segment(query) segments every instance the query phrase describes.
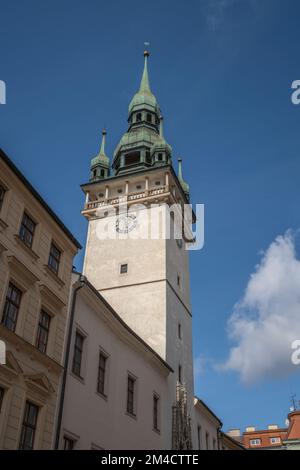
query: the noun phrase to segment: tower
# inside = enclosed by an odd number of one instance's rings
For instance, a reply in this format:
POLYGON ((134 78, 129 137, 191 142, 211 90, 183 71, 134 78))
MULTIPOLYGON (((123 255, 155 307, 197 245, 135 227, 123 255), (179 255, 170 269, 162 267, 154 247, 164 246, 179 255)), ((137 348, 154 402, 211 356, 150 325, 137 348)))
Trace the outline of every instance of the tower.
MULTIPOLYGON (((186 242, 182 237, 182 208, 189 203, 189 187, 183 179, 180 159, 178 177, 172 165, 172 149, 165 139, 163 131, 163 120, 157 100, 151 90, 148 73, 148 51, 144 55, 144 67, 139 89, 130 102, 128 117, 128 130, 122 137, 114 152, 112 164, 113 175, 109 175, 109 169, 100 177, 92 175, 89 182, 81 186, 87 197, 82 214, 88 219, 88 231, 83 273, 129 326, 163 358, 175 372, 169 377, 170 401, 170 416, 172 404, 176 399, 176 383, 185 384, 187 395, 187 409, 190 416, 193 400, 192 333, 188 252, 186 248, 186 242), (154 236, 149 236, 149 218, 158 230, 154 236), (114 232, 115 238, 107 236, 109 227, 114 232), (170 230, 171 237, 166 236, 170 230)), ((101 151, 93 167, 98 165, 101 151)))

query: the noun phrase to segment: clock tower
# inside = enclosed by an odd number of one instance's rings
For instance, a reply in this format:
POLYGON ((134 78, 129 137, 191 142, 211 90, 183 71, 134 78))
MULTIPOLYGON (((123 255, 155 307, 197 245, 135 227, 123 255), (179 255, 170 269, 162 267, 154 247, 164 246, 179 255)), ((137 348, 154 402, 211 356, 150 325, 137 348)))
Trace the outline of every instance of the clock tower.
POLYGON ((164 137, 162 115, 156 98, 151 91, 148 74, 148 51, 144 55, 144 67, 139 89, 130 102, 128 116, 128 128, 115 149, 111 165, 105 153, 105 132, 99 154, 91 162, 90 182, 82 185, 86 198, 82 214, 89 220, 83 273, 128 325, 138 335, 171 366, 174 372, 168 376, 171 405, 176 399, 176 383, 184 384, 187 395, 188 409, 190 416, 193 403, 193 377, 192 332, 188 251, 186 238, 182 237, 184 214, 182 208, 189 204, 189 185, 183 180, 181 158, 177 176, 172 165, 172 149, 164 137))

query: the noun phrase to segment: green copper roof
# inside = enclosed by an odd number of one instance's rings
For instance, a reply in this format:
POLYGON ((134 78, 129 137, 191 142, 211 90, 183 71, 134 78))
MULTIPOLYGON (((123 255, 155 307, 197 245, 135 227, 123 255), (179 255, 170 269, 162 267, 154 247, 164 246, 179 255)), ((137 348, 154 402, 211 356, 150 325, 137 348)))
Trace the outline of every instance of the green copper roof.
POLYGON ((134 107, 139 106, 147 105, 158 110, 158 104, 156 98, 153 94, 151 90, 150 85, 148 73, 148 67, 147 65, 149 53, 146 50, 144 53, 144 68, 140 84, 139 90, 134 96, 130 103, 129 108, 129 114, 133 109, 134 107))
POLYGON ((184 181, 182 173, 182 159, 180 158, 178 158, 178 178, 185 193, 188 194, 189 194, 189 185, 184 181))
POLYGON ((105 154, 105 150, 106 134, 107 134, 105 130, 103 130, 102 133, 102 140, 100 150, 96 157, 94 157, 91 161, 91 167, 95 166, 95 165, 99 164, 103 166, 108 168, 109 166, 109 157, 105 154))

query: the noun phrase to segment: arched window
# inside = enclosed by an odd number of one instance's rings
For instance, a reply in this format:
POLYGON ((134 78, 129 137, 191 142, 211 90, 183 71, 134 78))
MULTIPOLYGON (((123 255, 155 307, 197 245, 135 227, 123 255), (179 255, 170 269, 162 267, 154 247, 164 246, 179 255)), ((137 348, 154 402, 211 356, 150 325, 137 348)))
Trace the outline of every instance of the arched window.
POLYGON ((136 122, 141 122, 142 118, 142 114, 140 113, 139 112, 136 116, 136 122))

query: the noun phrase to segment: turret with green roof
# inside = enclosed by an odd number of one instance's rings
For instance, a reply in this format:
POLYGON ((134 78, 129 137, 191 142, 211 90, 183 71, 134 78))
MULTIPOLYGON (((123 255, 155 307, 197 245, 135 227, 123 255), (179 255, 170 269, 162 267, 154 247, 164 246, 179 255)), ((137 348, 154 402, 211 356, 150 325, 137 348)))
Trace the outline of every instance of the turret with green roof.
POLYGON ((102 132, 102 140, 100 149, 98 154, 91 160, 90 173, 90 182, 98 181, 107 177, 108 177, 110 173, 109 168, 110 164, 108 156, 105 153, 105 149, 106 135, 107 133, 105 129, 102 132))

